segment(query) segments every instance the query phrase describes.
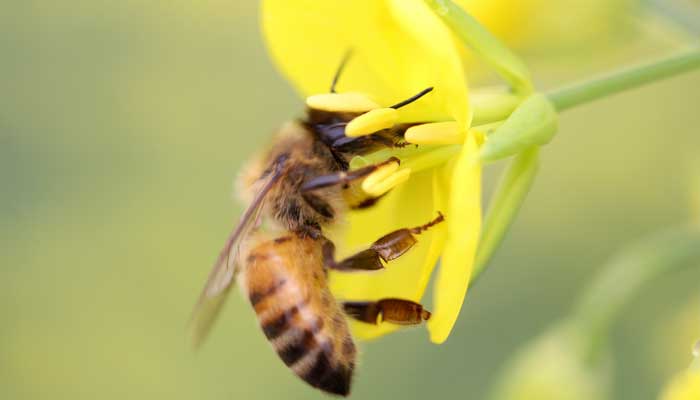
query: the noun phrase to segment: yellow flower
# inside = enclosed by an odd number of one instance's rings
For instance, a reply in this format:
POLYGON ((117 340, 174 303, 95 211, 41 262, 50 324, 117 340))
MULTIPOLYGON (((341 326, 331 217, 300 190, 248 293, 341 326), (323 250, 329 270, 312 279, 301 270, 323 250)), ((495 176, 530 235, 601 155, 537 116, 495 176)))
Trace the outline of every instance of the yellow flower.
MULTIPOLYGON (((331 289, 338 298, 348 300, 372 300, 391 297, 420 301, 439 257, 441 266, 435 281, 433 312, 428 324, 431 340, 439 344, 446 340, 457 318, 469 283, 481 227, 481 173, 478 156, 481 135, 469 130, 471 115, 459 46, 449 31, 421 0, 264 0, 262 8, 263 29, 272 57, 282 71, 304 97, 327 93, 330 81, 339 62, 348 50, 352 55, 337 86, 339 93, 359 93, 383 108, 404 99, 427 87, 433 87, 434 91, 414 104, 393 112, 380 108, 353 121, 352 134, 360 135, 386 123, 403 122, 429 123, 412 131, 413 142, 428 145, 395 150, 381 151, 364 159, 354 160, 353 165, 384 160, 393 155, 402 160, 400 170, 385 172, 389 184, 381 186, 362 185, 367 191, 392 189, 374 208, 350 213, 344 239, 337 241, 349 252, 365 246, 388 232, 401 228, 419 226, 435 218, 438 211, 445 215, 446 221, 421 234, 415 247, 378 273, 331 273, 331 289)), ((376 337, 400 327, 386 323, 376 326, 357 322, 353 326, 355 334, 362 338, 376 337)))
POLYGON ((668 386, 664 390, 659 398, 662 400, 695 400, 700 399, 700 342, 697 343, 695 350, 696 359, 690 368, 682 372, 672 379, 668 386))

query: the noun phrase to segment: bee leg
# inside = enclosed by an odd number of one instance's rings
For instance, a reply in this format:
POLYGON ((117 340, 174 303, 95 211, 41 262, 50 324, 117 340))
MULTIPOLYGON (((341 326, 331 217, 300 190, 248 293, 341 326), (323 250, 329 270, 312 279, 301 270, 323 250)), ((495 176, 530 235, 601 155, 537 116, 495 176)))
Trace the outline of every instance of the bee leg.
POLYGON ((371 165, 351 171, 344 171, 333 174, 317 176, 308 180, 303 183, 300 189, 302 193, 316 190, 328 187, 340 185, 347 189, 352 182, 366 177, 381 167, 396 162, 398 165, 399 161, 396 157, 392 157, 381 163, 371 165))
POLYGON ((386 148, 402 147, 398 144, 403 138, 404 128, 402 132, 395 129, 390 132, 392 133, 384 132, 381 134, 375 134, 357 137, 350 137, 344 136, 336 140, 331 144, 331 148, 336 152, 348 154, 363 155, 368 154, 386 148))
POLYGON ((424 225, 412 228, 405 228, 394 231, 382 237, 373 243, 370 248, 359 252, 339 262, 335 261, 335 246, 331 241, 326 240, 323 246, 324 265, 329 268, 343 271, 362 270, 375 270, 382 269, 385 263, 395 259, 401 256, 413 247, 417 241, 414 235, 419 234, 433 226, 444 221, 443 215, 439 213, 438 217, 424 225))
POLYGON ((333 208, 324 200, 320 197, 311 192, 302 192, 301 194, 303 199, 309 206, 319 214, 325 218, 332 219, 335 215, 333 208))
POLYGON ((335 246, 330 240, 326 240, 322 249, 324 261, 324 265, 328 268, 341 271, 377 270, 385 268, 375 251, 368 249, 360 252, 339 262, 335 260, 335 246))
POLYGON ((359 210, 369 208, 373 206, 383 198, 388 192, 380 196, 374 197, 371 196, 362 198, 360 201, 354 204, 350 204, 349 207, 354 210, 359 210))
POLYGON ((301 237, 309 237, 315 240, 319 240, 323 238, 322 229, 320 225, 316 223, 308 223, 303 225, 296 230, 296 234, 301 237))
POLYGON ((390 298, 386 298, 377 301, 355 302, 343 302, 342 305, 345 312, 348 316, 359 321, 376 325, 382 322, 388 322, 401 325, 416 325, 428 320, 432 314, 420 304, 409 300, 390 298))

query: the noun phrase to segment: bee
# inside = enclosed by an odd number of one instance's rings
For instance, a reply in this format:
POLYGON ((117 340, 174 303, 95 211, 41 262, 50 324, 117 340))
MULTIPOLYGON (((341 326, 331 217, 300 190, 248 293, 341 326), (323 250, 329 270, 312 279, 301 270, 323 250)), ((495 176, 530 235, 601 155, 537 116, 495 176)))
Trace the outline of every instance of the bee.
MULTIPOLYGON (((336 72, 329 93, 308 98, 305 118, 286 124, 274 138, 272 146, 248 165, 239 179, 239 188, 247 195, 247 208, 220 253, 196 304, 191 321, 195 345, 200 344, 209 331, 235 280, 254 309, 262 331, 282 360, 295 374, 312 386, 328 393, 344 396, 349 395, 356 357, 356 347, 346 321, 347 317, 371 324, 386 322, 405 325, 419 324, 430 318, 430 313, 420 304, 404 299, 388 298, 375 301, 338 302, 329 290, 326 270, 353 271, 372 271, 384 268, 384 264, 403 255, 417 242, 416 235, 444 220, 442 215, 422 226, 398 229, 379 238, 367 248, 343 260, 335 260, 335 244, 324 235, 324 230, 338 222, 348 210, 371 207, 380 199, 363 194, 358 184, 371 173, 386 165, 400 162, 396 158, 350 171, 349 162, 354 156, 363 155, 382 149, 404 146, 403 134, 411 124, 393 124, 366 135, 351 137, 345 134, 349 123, 366 113, 379 107, 360 94, 336 92, 335 87, 347 57, 336 72)), ((433 89, 429 88, 389 108, 397 109, 417 100, 433 89)))

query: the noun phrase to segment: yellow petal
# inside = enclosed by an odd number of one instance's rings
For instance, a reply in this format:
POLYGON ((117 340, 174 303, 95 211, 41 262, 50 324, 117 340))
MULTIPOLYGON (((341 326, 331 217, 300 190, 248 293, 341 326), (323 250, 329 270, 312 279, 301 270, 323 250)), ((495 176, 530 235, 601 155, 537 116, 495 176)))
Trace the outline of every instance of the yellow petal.
POLYGON ((471 124, 471 113, 469 109, 466 79, 464 75, 464 69, 461 59, 461 44, 456 42, 450 31, 423 0, 390 0, 394 17, 401 27, 416 41, 418 48, 424 49, 428 58, 420 59, 418 54, 408 60, 413 68, 423 68, 421 75, 432 77, 431 86, 435 86, 435 92, 432 96, 432 101, 437 102, 436 107, 440 110, 446 110, 449 116, 466 129, 471 124))
POLYGON ((474 135, 469 135, 462 150, 450 172, 450 192, 448 210, 445 215, 447 226, 447 238, 441 259, 441 265, 435 282, 434 293, 434 306, 432 318, 428 322, 431 340, 436 343, 441 343, 446 340, 456 321, 466 294, 473 266, 481 228, 481 168, 477 160, 478 147, 474 135))
MULTIPOLYGON (((442 223, 417 236, 418 242, 410 251, 399 258, 388 263, 386 269, 374 272, 330 272, 330 285, 332 291, 338 300, 374 300, 391 297, 420 301, 441 249, 439 241, 440 235, 445 235, 446 225, 442 223)), ((367 248, 373 241, 390 232, 402 228, 419 226, 428 222, 436 217, 433 207, 432 190, 432 171, 411 175, 410 180, 394 189, 375 206, 369 209, 350 213, 346 232, 330 234, 338 246, 338 258, 346 256, 367 248)), ((353 332, 357 337, 365 339, 377 337, 400 328, 400 326, 387 323, 373 325, 357 322, 351 322, 353 332)))
POLYGON ((468 116, 466 85, 458 46, 447 29, 421 0, 323 0, 263 0, 262 15, 263 30, 272 58, 286 76, 304 96, 327 92, 338 65, 347 51, 352 49, 352 55, 340 78, 337 88, 340 93, 350 91, 371 94, 379 104, 386 107, 411 96, 420 90, 430 86, 436 87, 433 92, 400 110, 401 121, 453 119, 466 123, 468 116))

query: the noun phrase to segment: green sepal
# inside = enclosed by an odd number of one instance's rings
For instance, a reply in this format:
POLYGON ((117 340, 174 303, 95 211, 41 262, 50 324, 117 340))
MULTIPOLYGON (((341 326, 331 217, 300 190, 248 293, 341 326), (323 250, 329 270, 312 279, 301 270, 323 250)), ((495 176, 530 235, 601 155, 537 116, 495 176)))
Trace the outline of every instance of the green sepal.
POLYGON ((498 122, 505 120, 518 106, 521 102, 522 98, 511 93, 500 90, 487 90, 470 91, 470 102, 473 114, 472 126, 476 126, 498 122))
POLYGON ((491 162, 512 156, 534 146, 540 146, 549 143, 556 133, 558 126, 558 115, 554 107, 545 95, 537 93, 530 96, 522 102, 501 126, 490 135, 480 151, 480 159, 485 162, 491 162))

